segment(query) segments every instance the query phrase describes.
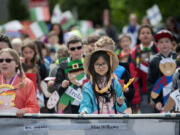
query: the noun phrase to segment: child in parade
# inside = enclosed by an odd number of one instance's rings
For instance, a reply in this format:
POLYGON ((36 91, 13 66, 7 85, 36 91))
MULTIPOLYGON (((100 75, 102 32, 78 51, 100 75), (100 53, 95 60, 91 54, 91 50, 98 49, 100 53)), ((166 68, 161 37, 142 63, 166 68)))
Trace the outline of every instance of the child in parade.
POLYGON ((58 38, 57 34, 53 31, 52 31, 48 33, 47 38, 48 42, 47 46, 48 46, 50 52, 50 56, 52 60, 52 62, 53 64, 56 60, 56 53, 59 48, 60 45, 58 43, 58 38))
POLYGON ((165 106, 165 98, 168 98, 171 90, 170 85, 173 83, 171 82, 172 78, 173 71, 176 67, 176 63, 174 62, 177 56, 177 54, 176 53, 172 51, 172 33, 167 30, 161 30, 155 35, 155 39, 159 48, 159 53, 155 55, 152 59, 149 64, 148 77, 147 84, 148 82, 148 89, 149 97, 151 92, 151 97, 154 102, 155 105, 154 106, 155 112, 161 112, 163 109, 164 104, 165 106), (159 84, 159 85, 157 84, 158 82, 159 84))
POLYGON ((23 45, 21 49, 22 49, 22 57, 23 57, 22 61, 22 65, 23 69, 26 74, 26 76, 32 80, 33 80, 35 87, 37 91, 38 101, 38 103, 41 108, 44 107, 44 96, 42 92, 41 85, 40 87, 41 78, 38 65, 37 62, 37 57, 36 44, 30 39, 26 39, 23 41, 23 45))
POLYGON ((48 75, 48 69, 46 67, 46 63, 45 65, 46 61, 45 58, 43 56, 43 52, 41 51, 45 48, 42 48, 46 46, 45 45, 42 41, 36 40, 34 42, 36 46, 37 50, 37 61, 39 72, 41 79, 42 80, 44 80, 48 75))
POLYGON ((100 39, 100 36, 97 34, 93 33, 93 34, 88 35, 87 40, 87 44, 89 48, 89 53, 95 50, 95 42, 99 40, 97 39, 100 39))
MULTIPOLYGON (((61 45, 58 50, 57 53, 57 59, 54 67, 51 67, 50 74, 49 72, 49 77, 54 77, 55 79, 57 71, 60 66, 60 65, 63 61, 67 60, 68 56, 69 56, 67 47, 65 45, 61 45)), ((56 80, 49 80, 48 83, 48 89, 51 93, 56 89, 53 88, 54 82, 56 80)))
MULTIPOLYGON (((126 75, 124 74, 122 78, 124 78, 124 83, 127 83, 128 82, 130 78, 131 77, 129 73, 130 73, 130 70, 129 65, 131 61, 131 47, 130 49, 131 42, 131 38, 130 36, 126 34, 123 34, 119 36, 119 41, 118 46, 115 52, 119 59, 119 65, 123 66, 126 70, 128 73, 128 75, 126 73, 126 75), (126 76, 130 76, 128 77, 126 76)), ((127 106, 132 108, 133 108, 132 100, 134 96, 134 87, 132 83, 129 87, 129 88, 128 92, 125 92, 124 94, 128 102, 127 101, 127 106)))
POLYGON ((150 25, 143 25, 139 28, 138 35, 138 39, 140 40, 140 44, 137 45, 132 49, 131 54, 131 62, 129 66, 131 75, 133 77, 135 77, 135 81, 133 83, 135 89, 135 93, 133 101, 134 106, 135 110, 139 111, 138 106, 141 102, 141 94, 147 94, 147 81, 148 65, 151 57, 158 52, 158 48, 157 47, 153 41, 153 31, 150 25))
POLYGON ((0 52, 0 100, 0 112, 8 112, 12 113, 15 112, 18 117, 23 117, 25 113, 38 113, 39 111, 39 107, 37 103, 36 92, 35 88, 32 81, 28 79, 25 75, 21 64, 20 59, 16 51, 9 48, 5 48, 7 49, 2 49, 0 52))
MULTIPOLYGON (((117 77, 117 78, 120 83, 122 87, 126 84, 128 83, 128 82, 131 78, 129 73, 128 70, 126 70, 123 66, 119 65, 118 66, 114 72, 114 73, 117 77)), ((95 44, 96 46, 96 49, 107 49, 113 51, 115 50, 115 42, 110 38, 106 36, 101 37, 95 44)), ((134 88, 132 83, 128 88, 124 89, 123 90, 124 94, 126 101, 125 99, 128 109, 127 107, 126 113, 132 113, 132 100, 134 96, 134 88)))
POLYGON ((21 54, 22 40, 19 38, 14 38, 13 40, 12 38, 11 45, 12 43, 12 48, 16 50, 20 57, 21 55, 21 54))
POLYGON ((82 75, 81 77, 84 77, 83 72, 82 61, 83 49, 82 40, 78 36, 72 35, 67 39, 67 43, 66 43, 68 50, 69 56, 66 61, 61 62, 60 66, 57 71, 54 86, 56 91, 58 91, 60 98, 58 108, 58 113, 75 113, 77 114, 79 109, 80 99, 75 97, 72 97, 71 93, 67 93, 70 92, 77 93, 74 95, 79 95, 78 97, 82 96, 81 95, 81 83, 83 82, 76 83, 77 81, 77 76, 82 75))
MULTIPOLYGON (((46 68, 48 71, 49 74, 51 64, 52 62, 52 60, 50 56, 50 52, 48 48, 45 43, 41 43, 41 50, 42 58, 44 61, 44 65, 45 63, 46 68)), ((37 43, 36 40, 35 43, 37 43)), ((38 42, 39 42, 39 41, 38 40, 38 42)), ((40 42, 41 42, 41 41, 40 40, 40 42)))
POLYGON ((86 56, 84 63, 84 67, 85 73, 89 75, 90 77, 90 81, 84 84, 83 91, 82 100, 80 106, 79 113, 84 114, 107 114, 124 113, 125 109, 127 108, 125 102, 123 93, 122 88, 118 80, 114 79, 113 74, 114 71, 117 67, 119 62, 117 56, 112 51, 108 50, 102 50, 97 50, 86 56))
POLYGON ((50 29, 50 31, 53 31, 57 34, 58 38, 58 42, 59 44, 63 44, 64 42, 63 36, 64 38, 63 30, 60 24, 58 23, 53 23, 50 29))
POLYGON ((131 54, 130 56, 131 50, 130 46, 131 42, 131 38, 130 36, 126 34, 121 34, 123 35, 120 35, 119 39, 119 43, 117 48, 115 52, 119 59, 119 64, 124 67, 125 67, 125 69, 129 72, 130 72, 129 68, 129 64, 131 61, 131 54))

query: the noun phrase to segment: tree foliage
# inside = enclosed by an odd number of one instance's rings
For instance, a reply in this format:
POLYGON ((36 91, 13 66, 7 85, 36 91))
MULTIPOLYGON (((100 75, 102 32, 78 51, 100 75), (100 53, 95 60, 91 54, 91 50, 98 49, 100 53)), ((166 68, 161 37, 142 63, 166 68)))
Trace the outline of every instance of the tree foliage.
POLYGON ((50 14, 52 14, 54 6, 57 4, 59 4, 59 0, 48 0, 49 4, 50 14))
POLYGON ((9 17, 10 20, 13 19, 11 20, 15 19, 20 20, 24 20, 28 18, 29 18, 29 14, 28 9, 25 4, 22 3, 22 0, 9 0, 8 3, 9 17))
MULTIPOLYGON (((90 1, 84 0, 59 0, 60 6, 62 11, 70 10, 74 12, 76 11, 78 15, 78 19, 86 19, 91 20, 96 24, 102 24, 102 18, 103 10, 105 9, 109 9, 109 1, 107 0, 88 0, 90 1)), ((51 2, 51 1, 52 0, 48 1, 51 2)))
MULTIPOLYGON (((53 1, 58 1, 60 4, 60 6, 63 11, 77 9, 78 17, 78 19, 85 19, 92 20, 95 24, 99 24, 102 25, 103 11, 105 9, 110 9, 111 23, 117 27, 120 32, 123 26, 128 24, 128 18, 129 14, 133 12, 137 14, 139 24, 141 23, 141 19, 145 16, 146 16, 146 10, 150 8, 155 4, 159 6, 161 13, 163 17, 163 23, 166 19, 166 18, 170 16, 177 17, 180 15, 180 6, 180 2, 177 0, 170 0, 172 1, 162 0, 89 0, 91 1, 85 0, 48 0, 50 1, 48 2, 53 3, 53 1)), ((53 4, 52 3, 51 8, 52 8, 53 4)))
POLYGON ((156 4, 159 6, 161 13, 163 17, 163 22, 165 21, 167 17, 171 16, 176 17, 178 17, 180 13, 180 9, 176 7, 178 7, 180 6, 180 2, 177 0, 173 0, 169 1, 165 0, 166 1, 154 0, 109 0, 110 4, 111 12, 111 20, 112 24, 116 25, 119 29, 120 30, 124 25, 128 24, 128 18, 129 14, 133 12, 137 14, 139 23, 141 23, 141 19, 145 16, 146 16, 146 10, 150 8, 155 4, 156 4))

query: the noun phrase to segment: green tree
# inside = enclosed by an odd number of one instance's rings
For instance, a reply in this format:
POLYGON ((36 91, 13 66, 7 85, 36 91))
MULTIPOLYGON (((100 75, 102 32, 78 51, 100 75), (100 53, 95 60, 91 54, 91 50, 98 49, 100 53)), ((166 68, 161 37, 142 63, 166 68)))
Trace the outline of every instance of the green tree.
POLYGON ((96 24, 101 24, 102 26, 103 10, 106 9, 110 9, 110 13, 111 23, 117 27, 120 32, 123 26, 128 24, 128 18, 129 14, 133 12, 137 14, 139 24, 141 23, 141 19, 145 16, 146 16, 146 10, 156 4, 159 6, 163 18, 162 23, 163 21, 164 23, 168 16, 179 17, 180 13, 180 2, 177 0, 170 0, 172 1, 162 0, 89 0, 91 1, 83 0, 49 0, 50 6, 51 11, 57 1, 59 3, 62 10, 62 11, 69 10, 77 9, 78 17, 78 19, 86 19, 91 20, 96 24))
POLYGON ((128 18, 129 14, 133 12, 137 14, 139 23, 141 23, 141 19, 145 16, 146 16, 146 11, 147 9, 152 7, 155 3, 156 4, 159 6, 161 13, 163 17, 163 21, 164 23, 168 16, 178 17, 180 13, 180 9, 175 7, 179 7, 180 6, 180 2, 177 0, 166 1, 154 0, 117 0, 109 0, 111 12, 111 23, 117 26, 120 32, 123 26, 128 24, 128 18), (172 11, 173 9, 173 13, 172 11))
POLYGON ((109 1, 107 0, 89 0, 91 1, 83 0, 59 0, 61 9, 62 11, 69 10, 74 11, 74 9, 77 11, 78 15, 78 19, 84 19, 91 20, 95 23, 93 24, 102 24, 102 20, 103 10, 105 9, 109 9, 109 1))
POLYGON ((59 4, 59 0, 48 0, 49 4, 50 13, 52 14, 54 7, 56 4, 59 4))
POLYGON ((29 14, 28 9, 25 4, 23 4, 21 0, 9 0, 8 3, 9 17, 10 21, 11 19, 24 20, 29 18, 29 14))

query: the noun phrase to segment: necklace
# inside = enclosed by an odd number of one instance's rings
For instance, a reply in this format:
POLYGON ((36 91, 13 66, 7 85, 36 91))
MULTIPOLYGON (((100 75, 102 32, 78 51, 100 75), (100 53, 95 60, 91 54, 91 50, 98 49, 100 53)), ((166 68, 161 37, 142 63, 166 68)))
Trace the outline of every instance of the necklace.
POLYGON ((99 89, 99 88, 97 84, 95 84, 95 88, 96 92, 102 94, 106 92, 107 92, 110 87, 112 78, 112 76, 111 76, 106 86, 107 87, 102 88, 104 89, 99 89))
MULTIPOLYGON (((3 74, 2 77, 2 84, 0 86, 0 105, 3 105, 5 110, 6 109, 9 107, 11 107, 15 106, 14 103, 15 98, 16 94, 15 90, 16 90, 13 85, 14 82, 18 75, 18 73, 15 73, 17 74, 13 77, 11 79, 9 82, 9 84, 5 83, 4 85, 4 78, 5 80, 6 81, 5 77, 3 77, 3 74)), ((3 109, 2 107, 1 109, 3 109)))
POLYGON ((12 77, 10 81, 9 80, 9 84, 7 84, 7 82, 4 83, 4 79, 6 82, 6 80, 4 76, 2 75, 1 81, 2 79, 2 84, 0 86, 0 90, 1 88, 0 93, 10 90, 14 90, 15 89, 13 85, 15 80, 16 80, 16 79, 18 75, 18 73, 16 73, 16 75, 12 77))

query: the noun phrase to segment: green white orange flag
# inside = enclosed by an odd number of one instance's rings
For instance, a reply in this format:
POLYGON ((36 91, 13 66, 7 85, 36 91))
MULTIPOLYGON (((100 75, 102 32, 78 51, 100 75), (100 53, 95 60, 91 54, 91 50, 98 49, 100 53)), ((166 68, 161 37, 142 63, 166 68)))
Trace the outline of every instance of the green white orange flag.
POLYGON ((45 22, 41 21, 37 22, 33 22, 35 23, 29 22, 20 22, 23 24, 24 28, 21 32, 24 33, 28 34, 30 37, 30 38, 34 39, 39 38, 43 36, 48 33, 48 28, 45 22))
POLYGON ((30 25, 30 29, 32 32, 35 38, 39 38, 43 36, 48 33, 48 28, 46 24, 44 23, 46 22, 40 21, 39 22, 35 22, 30 25))
POLYGON ((93 22, 88 20, 82 20, 78 21, 78 26, 80 31, 83 36, 83 38, 87 38, 88 35, 94 32, 93 26, 93 22))
POLYGON ((49 21, 50 19, 50 17, 49 8, 46 6, 42 7, 38 7, 32 8, 30 10, 30 16, 32 21, 49 21))

